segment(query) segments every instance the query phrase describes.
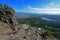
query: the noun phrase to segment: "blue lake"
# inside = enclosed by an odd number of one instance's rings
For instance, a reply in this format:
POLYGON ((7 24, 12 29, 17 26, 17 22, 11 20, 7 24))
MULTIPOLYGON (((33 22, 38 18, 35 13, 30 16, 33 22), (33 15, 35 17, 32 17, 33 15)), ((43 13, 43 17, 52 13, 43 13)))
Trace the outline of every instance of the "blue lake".
POLYGON ((41 19, 43 20, 50 21, 55 21, 57 20, 50 19, 46 17, 42 17, 41 19))

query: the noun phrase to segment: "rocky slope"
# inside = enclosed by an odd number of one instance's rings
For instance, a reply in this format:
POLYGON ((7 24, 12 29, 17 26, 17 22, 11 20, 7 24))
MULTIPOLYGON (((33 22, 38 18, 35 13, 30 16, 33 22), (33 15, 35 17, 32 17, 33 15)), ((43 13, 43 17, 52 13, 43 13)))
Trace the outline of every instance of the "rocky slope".
POLYGON ((2 6, 0 3, 0 40, 59 40, 57 38, 53 37, 54 36, 49 37, 41 33, 42 32, 34 28, 31 28, 29 24, 28 26, 27 24, 27 29, 25 28, 26 26, 24 27, 23 28, 24 24, 22 27, 18 24, 14 15, 15 11, 10 7, 7 5, 2 6))

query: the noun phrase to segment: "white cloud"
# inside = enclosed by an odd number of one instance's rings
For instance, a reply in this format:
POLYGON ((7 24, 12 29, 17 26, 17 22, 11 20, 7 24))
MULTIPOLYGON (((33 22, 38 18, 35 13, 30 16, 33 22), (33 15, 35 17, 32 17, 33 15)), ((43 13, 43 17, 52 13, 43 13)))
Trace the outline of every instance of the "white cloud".
POLYGON ((27 7, 28 9, 34 11, 32 12, 41 13, 47 13, 50 14, 48 13, 53 14, 60 14, 60 8, 54 7, 50 7, 53 6, 60 6, 60 5, 54 5, 54 3, 50 3, 50 4, 46 6, 48 7, 42 8, 34 8, 28 5, 27 7))
POLYGON ((60 5, 55 3, 56 2, 51 1, 53 2, 51 2, 47 5, 44 6, 44 8, 35 8, 29 5, 28 4, 26 8, 29 10, 30 10, 30 12, 38 13, 42 13, 53 14, 60 14, 60 5))
POLYGON ((44 7, 49 8, 60 8, 60 4, 58 4, 53 1, 51 2, 47 5, 44 7))

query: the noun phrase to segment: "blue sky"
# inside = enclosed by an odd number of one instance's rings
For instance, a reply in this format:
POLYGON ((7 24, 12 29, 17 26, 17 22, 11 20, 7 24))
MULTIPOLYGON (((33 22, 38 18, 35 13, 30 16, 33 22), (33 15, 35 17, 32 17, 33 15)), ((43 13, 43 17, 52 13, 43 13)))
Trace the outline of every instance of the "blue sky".
POLYGON ((8 5, 13 7, 13 10, 14 8, 16 12, 26 12, 39 13, 48 13, 53 14, 51 13, 56 14, 60 14, 60 0, 0 0, 0 3, 3 4, 8 4, 8 5))

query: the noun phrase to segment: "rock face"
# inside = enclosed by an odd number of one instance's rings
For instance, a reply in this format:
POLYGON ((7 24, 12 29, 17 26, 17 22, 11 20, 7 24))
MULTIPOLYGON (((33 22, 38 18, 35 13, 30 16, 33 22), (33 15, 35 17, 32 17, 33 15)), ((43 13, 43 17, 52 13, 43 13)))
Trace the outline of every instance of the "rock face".
MULTIPOLYGON (((28 26, 26 30, 26 28, 27 24, 25 27, 25 29, 22 27, 18 25, 20 24, 18 24, 14 15, 15 11, 10 7, 8 5, 4 5, 4 8, 0 3, 0 40, 59 40, 57 38, 53 37, 48 37, 44 36, 41 34, 39 33, 41 32, 35 29, 30 29, 32 28, 28 29, 28 26)), ((23 24, 23 26, 24 26, 24 25, 23 24)))
MULTIPOLYGON (((1 23, 0 23, 1 25, 2 23, 1 28, 5 26, 3 23, 4 23, 9 26, 6 27, 10 26, 10 29, 11 27, 14 31, 15 29, 11 26, 13 26, 13 18, 12 20, 13 16, 11 15, 14 13, 11 13, 10 8, 8 11, 8 5, 6 9, 6 7, 4 4, 4 8, 1 4, 0 6, 0 19, 1 23), (2 27, 2 25, 3 25, 3 26, 2 27)), ((12 11, 13 11, 13 10, 12 9, 12 11)))
MULTIPOLYGON (((0 3, 0 21, 6 23, 4 24, 9 25, 10 29, 13 31, 15 31, 15 27, 17 24, 14 14, 15 12, 12 8, 7 5, 4 5, 4 8, 0 3)), ((2 25, 4 25, 3 23, 2 25)), ((8 26, 7 25, 7 27, 8 27, 8 26)), ((9 30, 8 29, 8 31, 9 31, 9 30)))

